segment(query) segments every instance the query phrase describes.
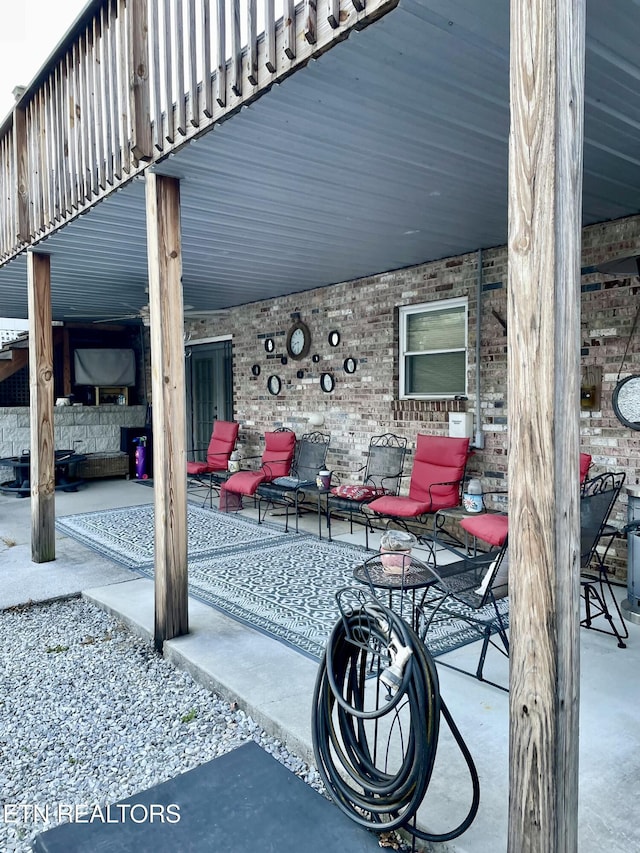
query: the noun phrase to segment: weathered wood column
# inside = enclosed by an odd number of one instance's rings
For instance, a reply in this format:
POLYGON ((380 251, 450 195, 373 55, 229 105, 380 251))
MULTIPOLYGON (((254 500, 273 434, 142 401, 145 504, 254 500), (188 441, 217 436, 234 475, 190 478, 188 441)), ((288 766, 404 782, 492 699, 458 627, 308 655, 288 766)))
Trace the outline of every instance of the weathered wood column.
POLYGON ((578 615, 579 595, 579 372, 580 258, 585 0, 511 0, 511 120, 509 176, 509 242, 508 364, 511 647, 510 662, 510 789, 508 850, 512 853, 571 853, 577 849, 579 661, 578 615))
POLYGON ((28 277, 30 406, 30 478, 31 500, 31 542, 32 560, 37 563, 55 560, 55 485, 53 395, 53 356, 50 278, 50 256, 29 251, 27 255, 28 277))
POLYGON ((182 270, 179 180, 146 173, 146 191, 152 381, 155 527, 155 645, 160 650, 164 641, 188 632, 187 560, 186 438, 184 380, 182 270))

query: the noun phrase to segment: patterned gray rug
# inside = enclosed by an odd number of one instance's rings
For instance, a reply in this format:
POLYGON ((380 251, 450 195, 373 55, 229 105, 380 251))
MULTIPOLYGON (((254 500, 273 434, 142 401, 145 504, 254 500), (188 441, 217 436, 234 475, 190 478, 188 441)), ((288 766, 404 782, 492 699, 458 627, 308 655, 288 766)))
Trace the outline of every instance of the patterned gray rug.
MULTIPOLYGON (((358 546, 321 540, 307 534, 284 533, 281 528, 248 520, 237 515, 188 505, 189 593, 203 602, 315 659, 321 658, 329 635, 339 617, 335 594, 344 586, 363 588, 353 577, 353 569, 372 553, 358 546)), ((153 505, 144 505, 61 517, 56 522, 57 529, 104 556, 147 577, 153 578, 153 505)), ((479 639, 478 635, 462 621, 450 620, 433 626, 429 633, 428 647, 433 655, 439 655, 479 639)))

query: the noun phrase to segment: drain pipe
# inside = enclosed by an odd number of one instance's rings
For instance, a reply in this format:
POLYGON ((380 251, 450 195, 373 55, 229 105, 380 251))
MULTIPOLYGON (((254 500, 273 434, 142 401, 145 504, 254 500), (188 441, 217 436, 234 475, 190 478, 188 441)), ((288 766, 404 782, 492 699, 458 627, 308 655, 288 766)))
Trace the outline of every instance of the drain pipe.
POLYGON ((475 371, 475 425, 476 423, 474 446, 480 450, 484 447, 484 435, 481 422, 480 387, 480 359, 482 300, 482 249, 480 248, 477 253, 477 286, 476 309, 476 350, 475 354, 476 358, 475 371))

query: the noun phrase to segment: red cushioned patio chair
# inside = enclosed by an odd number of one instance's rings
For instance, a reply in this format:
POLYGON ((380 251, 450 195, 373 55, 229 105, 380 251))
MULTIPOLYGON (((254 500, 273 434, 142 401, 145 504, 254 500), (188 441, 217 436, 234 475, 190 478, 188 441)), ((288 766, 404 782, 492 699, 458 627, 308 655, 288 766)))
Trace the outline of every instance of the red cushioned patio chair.
POLYGON ((259 485, 290 474, 296 443, 296 436, 294 432, 286 428, 282 428, 275 431, 265 433, 265 448, 262 454, 260 467, 256 470, 242 470, 231 475, 220 487, 220 510, 225 511, 236 511, 242 508, 242 496, 254 496, 259 485))
POLYGON ((370 521, 376 517, 393 521, 408 529, 409 522, 426 526, 438 510, 460 506, 466 465, 469 457, 469 439, 418 434, 411 475, 408 495, 384 495, 366 504, 365 510, 370 516, 370 521))
POLYGON ((205 461, 187 461, 187 475, 190 489, 206 489, 203 505, 208 500, 211 507, 213 490, 219 490, 219 485, 226 477, 230 455, 235 448, 239 429, 238 422, 220 421, 216 420, 213 425, 213 429, 207 451, 205 461))

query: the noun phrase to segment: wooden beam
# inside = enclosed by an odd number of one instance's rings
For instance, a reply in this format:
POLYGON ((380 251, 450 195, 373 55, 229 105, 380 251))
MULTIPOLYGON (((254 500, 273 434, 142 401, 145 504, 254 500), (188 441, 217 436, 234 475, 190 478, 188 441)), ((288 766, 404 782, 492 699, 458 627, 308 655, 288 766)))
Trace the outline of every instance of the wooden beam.
POLYGON ((579 367, 580 248, 584 81, 585 0, 511 0, 511 123, 509 165, 509 209, 508 376, 510 443, 509 460, 510 572, 510 789, 508 847, 510 853, 559 850, 570 853, 577 851, 579 663, 579 367))
POLYGON ((315 44, 317 40, 317 0, 305 0, 304 36, 308 43, 315 44))
POLYGON ((16 242, 20 243, 28 241, 30 233, 29 198, 28 151, 26 124, 26 113, 23 107, 15 106, 13 116, 13 140, 14 164, 16 203, 16 221, 15 225, 16 237, 16 242))
POLYGON ((50 256, 28 251, 27 255, 28 281, 29 349, 30 379, 30 433, 31 541, 32 560, 37 563, 47 562, 55 559, 55 482, 53 404, 53 356, 50 278, 50 256))
POLYGON ((149 64, 147 0, 130 0, 127 7, 128 11, 129 79, 129 97, 131 117, 131 152, 137 160, 146 161, 152 159, 153 149, 149 64))
POLYGON ((179 180, 146 172, 147 229, 152 377, 155 530, 155 644, 159 651, 164 641, 188 633, 187 561, 186 440, 184 382, 182 271, 179 180))
POLYGON ((72 393, 71 370, 71 353, 69 337, 69 330, 65 327, 62 331, 63 363, 63 395, 68 396, 72 393))
POLYGON ((28 364, 28 349, 11 349, 11 358, 0 361, 0 382, 4 381, 28 364))

